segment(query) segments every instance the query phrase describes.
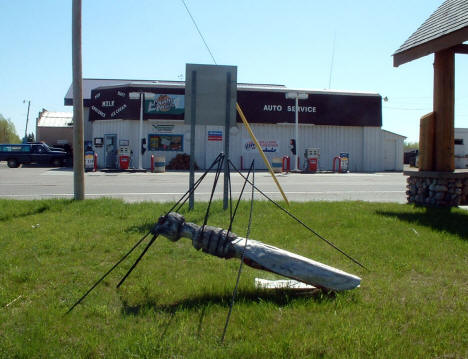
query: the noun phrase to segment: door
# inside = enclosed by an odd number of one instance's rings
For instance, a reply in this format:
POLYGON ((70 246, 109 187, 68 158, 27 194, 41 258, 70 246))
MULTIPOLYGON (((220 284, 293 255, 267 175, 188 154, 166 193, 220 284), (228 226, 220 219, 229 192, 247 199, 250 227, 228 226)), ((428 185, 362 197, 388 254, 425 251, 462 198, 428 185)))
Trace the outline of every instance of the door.
POLYGON ((104 137, 105 159, 105 167, 108 168, 112 169, 117 168, 117 135, 113 134, 109 135, 105 135, 104 137))
POLYGON ((46 150, 43 145, 37 144, 39 145, 32 145, 31 152, 30 157, 31 155, 31 162, 41 164, 46 164, 50 161, 50 157, 47 154, 46 150))

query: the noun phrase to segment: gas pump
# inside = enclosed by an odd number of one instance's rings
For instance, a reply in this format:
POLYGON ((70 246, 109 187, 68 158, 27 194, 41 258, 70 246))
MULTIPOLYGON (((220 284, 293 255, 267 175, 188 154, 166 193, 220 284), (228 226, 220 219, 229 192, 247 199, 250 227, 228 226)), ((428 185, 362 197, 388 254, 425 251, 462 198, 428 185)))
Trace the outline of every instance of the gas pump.
POLYGON ((95 159, 94 152, 92 146, 92 141, 84 141, 84 146, 85 152, 84 150, 85 167, 85 171, 94 171, 95 167, 95 162, 94 164, 95 159))
POLYGON ((349 168, 349 153, 340 153, 340 164, 341 172, 348 172, 349 168))
POLYGON ((337 155, 333 160, 333 172, 337 171, 336 170, 336 163, 338 160, 338 172, 343 173, 347 173, 349 169, 349 153, 340 153, 338 157, 337 155))
POLYGON ((119 168, 125 170, 129 168, 130 160, 130 154, 129 141, 127 140, 121 140, 119 144, 119 149, 118 153, 119 159, 119 168))
POLYGON ((308 172, 315 172, 318 170, 318 166, 320 155, 320 149, 318 148, 306 148, 304 153, 305 163, 305 171, 308 172))

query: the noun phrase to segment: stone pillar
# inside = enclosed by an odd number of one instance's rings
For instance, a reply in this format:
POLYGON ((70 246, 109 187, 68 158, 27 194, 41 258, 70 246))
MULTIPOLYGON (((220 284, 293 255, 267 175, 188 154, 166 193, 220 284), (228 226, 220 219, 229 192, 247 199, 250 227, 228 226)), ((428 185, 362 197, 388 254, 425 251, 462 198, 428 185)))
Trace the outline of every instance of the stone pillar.
POLYGON ((414 171, 404 171, 404 174, 409 176, 407 180, 407 195, 408 203, 413 203, 418 205, 438 207, 450 207, 468 204, 468 171, 452 172, 440 172, 426 171, 422 172, 414 171))

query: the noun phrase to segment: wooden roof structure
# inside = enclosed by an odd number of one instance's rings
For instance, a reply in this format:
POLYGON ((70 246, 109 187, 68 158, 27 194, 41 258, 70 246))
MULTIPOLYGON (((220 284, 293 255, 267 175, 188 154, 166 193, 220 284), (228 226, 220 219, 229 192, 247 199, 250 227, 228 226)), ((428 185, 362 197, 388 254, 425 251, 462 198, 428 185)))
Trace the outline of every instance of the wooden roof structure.
POLYGON ((463 53, 468 54, 468 45, 462 43, 468 40, 468 0, 446 0, 393 54, 394 68, 400 65, 430 54, 435 53, 448 48, 453 48, 456 53, 463 53))
POLYGON ((455 170, 454 151, 454 118, 455 96, 455 54, 459 53, 468 54, 468 44, 464 44, 468 39, 468 0, 446 0, 403 44, 393 55, 394 67, 430 54, 434 52, 434 85, 433 112, 422 117, 420 131, 420 171, 428 171, 451 172, 455 170))

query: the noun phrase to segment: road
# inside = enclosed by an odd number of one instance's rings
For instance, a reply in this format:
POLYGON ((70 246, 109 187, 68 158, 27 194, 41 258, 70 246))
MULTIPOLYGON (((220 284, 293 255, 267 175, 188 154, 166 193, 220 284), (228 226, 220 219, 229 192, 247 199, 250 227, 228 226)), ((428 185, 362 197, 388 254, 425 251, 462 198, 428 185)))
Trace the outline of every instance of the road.
MULTIPOLYGON (((277 178, 290 201, 327 201, 358 200, 374 202, 389 202, 406 203, 406 177, 400 172, 384 172, 382 173, 352 173, 342 174, 330 173, 308 174, 279 174, 277 178)), ((94 198, 105 197, 120 198, 128 202, 151 201, 165 202, 178 200, 188 189, 189 177, 188 172, 168 172, 160 174, 152 173, 123 173, 87 172, 85 176, 85 184, 86 198, 94 198)), ((1 163, 0 168, 0 198, 17 199, 73 198, 73 171, 68 168, 52 168, 26 167, 11 169, 1 163)), ((257 172, 255 176, 255 185, 274 200, 282 200, 281 195, 268 172, 257 172)), ((210 172, 197 190, 195 200, 208 201, 215 174, 210 172)), ((232 191, 234 197, 238 196, 242 187, 243 179, 239 174, 232 174, 232 191)), ((216 200, 222 198, 222 185, 223 181, 221 176, 215 195, 216 200)), ((202 173, 198 172, 195 176, 196 180, 202 173)), ((262 195, 256 194, 256 198, 260 199, 262 195)))

